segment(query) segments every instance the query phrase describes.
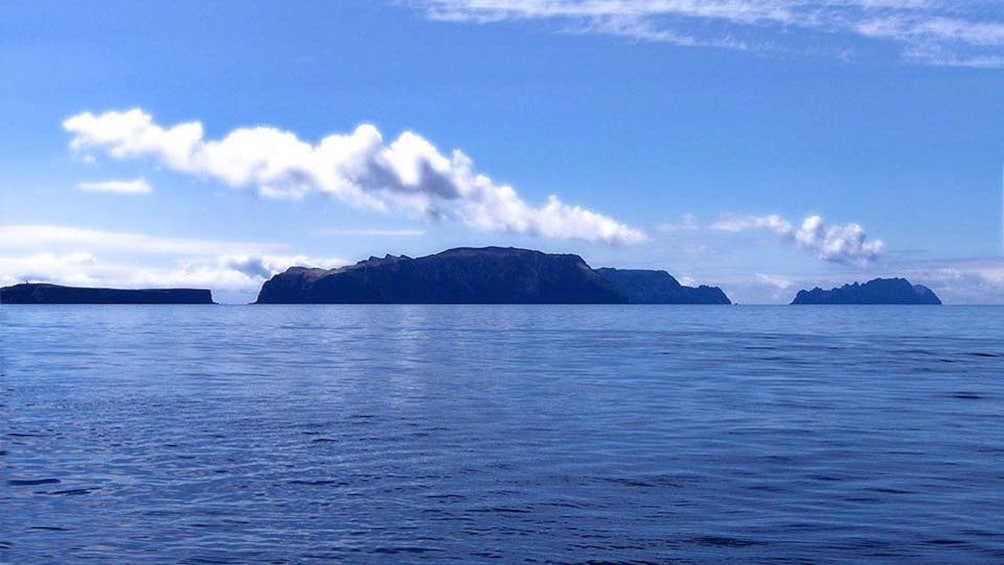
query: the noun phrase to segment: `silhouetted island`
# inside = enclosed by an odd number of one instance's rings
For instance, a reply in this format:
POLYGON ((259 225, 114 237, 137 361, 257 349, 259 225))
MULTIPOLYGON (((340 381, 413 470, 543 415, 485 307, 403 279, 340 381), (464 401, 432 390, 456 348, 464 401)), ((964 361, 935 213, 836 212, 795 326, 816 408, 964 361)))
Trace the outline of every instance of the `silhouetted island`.
POLYGON ((0 303, 7 304, 214 304, 210 289, 123 289, 74 287, 40 283, 23 283, 16 285, 0 288, 0 303))
POLYGON ((696 288, 682 285, 672 276, 664 271, 648 270, 601 268, 594 270, 603 278, 615 286, 620 293, 626 297, 630 304, 731 304, 730 300, 720 288, 703 285, 696 288))
POLYGON ((623 271, 612 269, 592 270, 580 256, 571 254, 551 254, 525 249, 488 247, 451 249, 437 254, 418 258, 388 255, 383 258, 372 257, 353 265, 330 270, 311 268, 293 267, 265 282, 258 295, 257 304, 321 303, 472 304, 623 304, 630 303, 731 304, 720 288, 702 287, 696 289, 682 286, 667 273, 660 271, 623 271))
POLYGON ((923 285, 913 285, 904 278, 892 278, 888 279, 878 278, 862 284, 856 282, 826 291, 817 287, 810 291, 800 290, 795 297, 791 304, 801 305, 836 304, 842 305, 857 304, 905 304, 936 305, 943 304, 935 293, 923 285))

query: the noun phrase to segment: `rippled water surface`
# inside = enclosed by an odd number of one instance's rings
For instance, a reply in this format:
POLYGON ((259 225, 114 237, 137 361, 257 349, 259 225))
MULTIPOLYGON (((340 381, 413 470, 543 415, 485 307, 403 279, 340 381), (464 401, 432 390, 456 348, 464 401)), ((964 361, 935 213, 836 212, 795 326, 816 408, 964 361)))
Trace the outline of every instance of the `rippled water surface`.
POLYGON ((306 306, 5 306, 0 309, 0 426, 0 560, 24 562, 94 559, 103 562, 589 562, 813 562, 835 560, 923 562, 1004 562, 1004 308, 989 307, 306 306))

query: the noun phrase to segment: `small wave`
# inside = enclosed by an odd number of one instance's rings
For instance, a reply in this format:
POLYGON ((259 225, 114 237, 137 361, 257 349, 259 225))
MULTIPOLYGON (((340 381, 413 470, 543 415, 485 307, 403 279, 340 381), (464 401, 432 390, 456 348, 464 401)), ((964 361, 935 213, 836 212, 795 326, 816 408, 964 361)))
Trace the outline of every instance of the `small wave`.
POLYGON ((288 484, 311 486, 348 486, 349 483, 344 481, 332 480, 316 480, 295 479, 288 481, 288 484))
POLYGON ((928 545, 941 546, 960 546, 968 544, 964 541, 956 539, 950 539, 938 538, 924 541, 923 543, 928 545))
POLYGON ((884 494, 903 495, 907 495, 916 494, 915 491, 905 489, 901 489, 889 487, 875 487, 866 489, 867 490, 873 492, 884 494))
POLYGON ((951 398, 961 399, 968 400, 980 400, 985 398, 984 396, 977 393, 963 392, 958 392, 947 395, 951 398))
POLYGON ((473 509, 472 512, 483 513, 492 513, 515 514, 527 514, 531 513, 531 510, 523 508, 505 507, 492 507, 488 508, 473 509))
POLYGON ((757 541, 725 536, 698 536, 693 541, 701 545, 720 547, 750 547, 762 543, 757 541))
POLYGON ((47 492, 46 494, 52 495, 69 496, 86 495, 101 489, 94 487, 89 488, 81 488, 69 489, 47 492))
POLYGON ((7 481, 8 485, 13 486, 34 486, 52 484, 57 484, 61 483, 61 479, 51 478, 44 478, 42 479, 11 479, 7 481))
POLYGON ((191 557, 180 561, 179 563, 197 565, 223 565, 233 563, 239 563, 240 561, 235 559, 223 557, 191 557))
POLYGON ((378 547, 373 549, 373 553, 390 555, 403 554, 420 554, 427 553, 442 552, 442 549, 413 546, 401 546, 399 547, 378 547))
POLYGON ((467 499, 467 497, 463 495, 453 494, 429 494, 431 495, 426 495, 426 499, 430 500, 449 501, 462 501, 467 499))

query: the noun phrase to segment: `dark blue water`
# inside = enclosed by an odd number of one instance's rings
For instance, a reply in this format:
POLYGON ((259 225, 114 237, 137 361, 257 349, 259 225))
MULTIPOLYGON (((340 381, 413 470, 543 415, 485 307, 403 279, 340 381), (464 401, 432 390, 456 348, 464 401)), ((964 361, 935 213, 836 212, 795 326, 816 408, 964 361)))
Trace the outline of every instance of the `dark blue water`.
POLYGON ((2 445, 0 449, 0 560, 19 562, 83 560, 106 562, 589 562, 824 562, 834 560, 925 562, 1004 562, 1004 307, 276 306, 4 307, 0 309, 2 361, 2 445))

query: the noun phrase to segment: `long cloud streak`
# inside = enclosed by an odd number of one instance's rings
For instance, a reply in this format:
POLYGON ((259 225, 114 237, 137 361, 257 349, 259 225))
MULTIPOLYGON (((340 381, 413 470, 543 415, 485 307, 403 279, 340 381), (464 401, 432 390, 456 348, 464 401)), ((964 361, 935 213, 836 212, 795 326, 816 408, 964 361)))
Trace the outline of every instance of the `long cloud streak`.
POLYGON ((827 45, 832 52, 845 57, 864 46, 862 40, 895 45, 905 59, 927 64, 1004 68, 1004 15, 997 0, 974 0, 963 2, 934 0, 533 0, 414 0, 431 19, 484 23, 508 20, 555 21, 579 30, 689 46, 710 46, 768 51, 809 51, 809 45, 827 45))
POLYGON ((458 149, 447 158, 431 142, 412 132, 406 132, 387 145, 376 127, 367 123, 346 134, 329 135, 316 144, 307 143, 290 132, 270 127, 237 128, 218 140, 206 140, 201 122, 187 122, 165 128, 155 123, 151 115, 138 108, 123 112, 81 113, 64 120, 63 127, 72 134, 71 147, 78 152, 102 151, 116 159, 146 158, 177 172, 213 178, 232 186, 256 188, 262 196, 296 198, 312 192, 325 193, 352 205, 388 210, 388 204, 425 218, 456 221, 478 230, 515 233, 562 239, 574 239, 620 244, 638 243, 647 239, 644 233, 609 217, 578 206, 567 205, 554 195, 543 205, 535 207, 525 202, 511 186, 495 183, 490 177, 474 172, 472 160, 458 149))

